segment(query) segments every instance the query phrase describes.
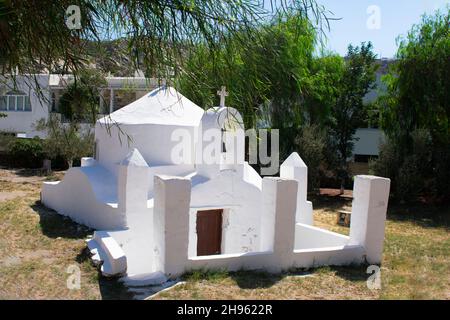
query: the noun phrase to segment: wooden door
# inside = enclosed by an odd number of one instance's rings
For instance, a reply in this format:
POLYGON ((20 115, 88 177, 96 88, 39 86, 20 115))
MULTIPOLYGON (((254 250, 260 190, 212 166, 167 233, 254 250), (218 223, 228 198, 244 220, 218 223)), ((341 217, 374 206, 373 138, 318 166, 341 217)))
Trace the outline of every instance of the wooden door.
POLYGON ((222 226, 222 214, 223 210, 219 209, 220 210, 212 210, 198 211, 197 214, 197 255, 200 256, 210 255, 221 254, 222 226))

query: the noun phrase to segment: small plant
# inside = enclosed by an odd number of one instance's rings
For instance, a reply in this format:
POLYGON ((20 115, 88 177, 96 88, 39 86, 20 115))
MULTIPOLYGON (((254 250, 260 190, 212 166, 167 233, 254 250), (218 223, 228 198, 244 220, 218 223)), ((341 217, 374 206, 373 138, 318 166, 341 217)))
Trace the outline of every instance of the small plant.
POLYGON ((15 167, 38 168, 42 166, 42 162, 44 158, 45 154, 43 148, 43 144, 42 140, 38 138, 28 139, 18 138, 14 138, 8 145, 7 152, 9 156, 10 160, 10 164, 15 167))
POLYGON ((44 142, 43 146, 46 156, 51 159, 59 156, 63 157, 67 163, 69 167, 72 167, 73 162, 78 160, 83 157, 92 155, 94 142, 94 135, 90 128, 82 129, 79 124, 73 123, 64 124, 57 116, 51 116, 48 120, 42 119, 36 124, 36 130, 47 132, 47 137, 44 142))

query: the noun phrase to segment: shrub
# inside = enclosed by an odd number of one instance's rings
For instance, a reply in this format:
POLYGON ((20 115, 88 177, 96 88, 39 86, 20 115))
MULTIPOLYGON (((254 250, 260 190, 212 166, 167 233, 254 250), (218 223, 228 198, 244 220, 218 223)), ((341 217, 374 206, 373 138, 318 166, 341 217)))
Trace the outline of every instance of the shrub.
POLYGON ((11 141, 8 145, 8 154, 10 161, 10 165, 16 167, 35 168, 41 168, 45 156, 44 154, 42 141, 38 138, 29 139, 21 138, 16 138, 11 141))
POLYGON ((402 139, 389 139, 381 146, 379 159, 370 162, 370 167, 371 173, 380 176, 391 178, 391 193, 399 200, 407 201, 416 200, 419 195, 422 195, 444 200, 444 196, 450 194, 450 167, 448 164, 450 160, 450 146, 444 147, 433 144, 429 130, 419 129, 414 131, 409 135, 408 140, 402 139))
POLYGON ((324 152, 326 144, 326 136, 324 131, 318 126, 312 125, 310 126, 304 126, 301 130, 295 141, 296 149, 298 150, 299 154, 308 167, 308 188, 312 191, 320 188, 320 177, 321 173, 320 170, 321 164, 324 159, 324 152))

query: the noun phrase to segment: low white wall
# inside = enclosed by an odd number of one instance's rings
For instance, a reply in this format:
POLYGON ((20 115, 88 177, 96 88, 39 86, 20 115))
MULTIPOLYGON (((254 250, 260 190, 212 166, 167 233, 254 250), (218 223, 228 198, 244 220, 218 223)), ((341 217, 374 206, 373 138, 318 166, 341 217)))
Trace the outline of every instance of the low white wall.
POLYGON ((94 192, 95 188, 99 189, 108 184, 101 184, 97 180, 97 187, 93 186, 84 171, 94 167, 76 167, 67 171, 63 181, 57 182, 44 182, 42 187, 41 198, 44 205, 54 210, 63 215, 68 216, 77 222, 88 226, 95 229, 112 230, 126 227, 126 217, 115 208, 102 201, 108 198, 107 193, 102 194, 103 199, 99 199, 95 196, 101 192, 94 192))
POLYGON ((273 237, 273 244, 262 242, 262 247, 272 247, 272 250, 266 248, 257 252, 253 252, 195 257, 187 255, 188 249, 187 242, 189 230, 184 224, 188 220, 189 210, 186 200, 189 195, 189 184, 185 184, 182 189, 177 180, 168 178, 160 179, 155 186, 157 197, 155 201, 155 210, 157 202, 167 204, 158 208, 158 219, 172 220, 176 216, 178 220, 169 234, 173 235, 176 231, 176 237, 168 235, 169 227, 160 228, 155 223, 155 231, 161 229, 164 234, 166 243, 165 250, 169 250, 167 244, 180 251, 166 251, 165 257, 170 254, 174 256, 170 263, 166 260, 161 262, 162 270, 171 270, 169 276, 173 277, 192 269, 222 269, 233 271, 241 269, 264 270, 271 272, 278 272, 294 267, 304 268, 328 265, 340 265, 359 264, 365 261, 375 262, 382 249, 384 230, 385 211, 387 207, 386 197, 390 191, 386 179, 375 177, 358 176, 355 185, 355 191, 356 210, 352 215, 352 237, 341 235, 304 224, 295 224, 297 182, 293 180, 286 180, 279 178, 263 178, 264 209, 261 213, 272 219, 262 219, 261 230, 261 236, 273 237), (171 201, 180 202, 184 205, 170 208, 166 205, 171 201), (374 228, 369 228, 370 222, 374 222, 374 228), (354 214, 359 218, 353 219, 354 214))
POLYGON ((330 247, 344 246, 349 242, 350 238, 347 236, 343 235, 319 228, 304 224, 298 223, 296 224, 295 243, 295 250, 306 249, 312 249, 330 247))
POLYGON ((352 246, 348 245, 347 246, 329 247, 325 247, 313 249, 294 250, 293 257, 293 267, 300 268, 306 268, 335 265, 348 265, 365 263, 365 248, 357 245, 352 246))
POLYGON ((331 265, 344 265, 359 264, 364 262, 365 254, 365 249, 361 246, 343 246, 339 247, 326 247, 318 249, 300 250, 294 250, 290 255, 290 264, 284 266, 280 263, 279 256, 273 252, 255 252, 239 254, 217 255, 212 256, 194 257, 190 258, 186 266, 186 270, 226 270, 230 271, 247 270, 258 270, 271 272, 275 273, 292 268, 308 268, 331 265))

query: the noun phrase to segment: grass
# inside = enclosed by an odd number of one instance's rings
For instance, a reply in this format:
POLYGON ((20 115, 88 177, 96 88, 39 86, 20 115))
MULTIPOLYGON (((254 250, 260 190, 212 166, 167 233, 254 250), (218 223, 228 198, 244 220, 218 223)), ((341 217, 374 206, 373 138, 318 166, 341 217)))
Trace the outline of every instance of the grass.
POLYGON ((0 202, 0 299, 93 299, 127 297, 126 290, 119 285, 117 281, 100 278, 97 269, 91 265, 85 242, 87 235, 93 233, 91 230, 49 210, 40 204, 39 200, 40 184, 50 177, 29 175, 25 181, 16 182, 3 174, 5 170, 0 170, 0 192, 15 192, 20 191, 20 195, 12 199, 0 202), (81 289, 68 289, 67 282, 70 275, 68 271, 69 266, 76 266, 80 271, 81 289))
MULTIPOLYGON (((366 285, 366 266, 342 267, 326 267, 309 270, 295 270, 277 275, 260 272, 241 271, 235 272, 198 270, 183 275, 184 283, 157 295, 155 299, 450 299, 450 239, 449 226, 450 208, 446 208, 419 206, 391 206, 388 215, 383 262, 381 268, 382 290, 369 290, 366 285)), ((62 176, 58 174, 49 177, 0 169, 0 194, 13 194, 14 198, 0 199, 0 299, 112 299, 132 297, 120 283, 100 277, 96 268, 91 265, 84 240, 92 231, 43 207, 39 202, 40 183, 62 176), (67 268, 72 265, 77 266, 81 273, 81 289, 67 289, 68 276, 67 268)), ((321 197, 313 200, 316 225, 348 235, 349 228, 336 226, 336 211, 351 204, 344 199, 321 197)))

